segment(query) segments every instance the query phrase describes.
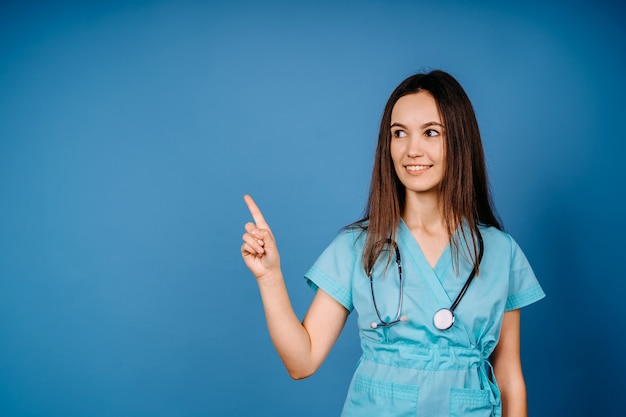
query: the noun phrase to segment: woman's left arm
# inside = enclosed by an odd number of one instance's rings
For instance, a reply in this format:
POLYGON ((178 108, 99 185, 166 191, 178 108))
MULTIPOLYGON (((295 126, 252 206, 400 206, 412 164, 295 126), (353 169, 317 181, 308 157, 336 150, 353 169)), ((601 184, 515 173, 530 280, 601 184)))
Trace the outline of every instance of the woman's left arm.
POLYGON ((504 312, 500 340, 492 355, 492 362, 496 379, 501 393, 502 403, 502 417, 527 417, 527 400, 525 383, 522 370, 520 352, 520 309, 504 312))

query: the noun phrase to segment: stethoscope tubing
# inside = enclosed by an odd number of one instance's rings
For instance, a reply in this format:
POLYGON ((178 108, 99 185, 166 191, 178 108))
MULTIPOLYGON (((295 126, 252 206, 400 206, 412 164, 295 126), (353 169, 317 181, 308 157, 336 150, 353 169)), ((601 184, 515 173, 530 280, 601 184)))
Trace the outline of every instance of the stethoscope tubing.
POLYGON ((401 315, 402 306, 403 302, 403 283, 402 274, 401 257, 399 249, 397 244, 388 239, 388 244, 393 244, 395 251, 396 262, 398 270, 399 278, 399 285, 400 289, 399 294, 398 308, 395 319, 389 322, 384 321, 381 316, 378 308, 376 302, 374 291, 373 278, 371 272, 369 275, 371 293, 374 306, 375 312, 379 320, 379 323, 372 322, 371 326, 372 328, 381 327, 387 327, 397 323, 401 321, 405 321, 401 315))
POLYGON ((451 306, 449 310, 453 313, 464 296, 476 274, 479 266, 482 260, 484 252, 484 245, 481 233, 477 229, 477 237, 479 244, 479 250, 478 263, 472 270, 465 284, 455 300, 451 306))
MULTIPOLYGON (((484 252, 484 245, 481 233, 477 229, 477 235, 479 246, 478 262, 471 272, 463 287, 452 304, 450 308, 442 308, 435 313, 433 320, 435 327, 442 331, 451 328, 455 320, 454 312, 460 302, 463 298, 475 276, 479 266, 481 264, 484 252)), ((389 327, 400 322, 407 321, 407 317, 402 315, 403 295, 403 282, 401 261, 401 257, 398 245, 389 238, 386 243, 394 246, 396 262, 398 270, 399 280, 399 290, 398 309, 395 317, 392 321, 386 322, 381 316, 376 301, 375 297, 372 272, 369 274, 370 286, 374 309, 379 322, 372 322, 370 326, 373 330, 379 327, 389 327)))

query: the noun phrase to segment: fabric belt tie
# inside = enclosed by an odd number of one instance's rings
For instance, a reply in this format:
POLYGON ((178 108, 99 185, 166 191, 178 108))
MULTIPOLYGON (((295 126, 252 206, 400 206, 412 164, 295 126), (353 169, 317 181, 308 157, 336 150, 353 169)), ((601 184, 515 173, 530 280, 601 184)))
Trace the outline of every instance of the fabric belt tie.
POLYGON ((493 408, 493 415, 496 417, 501 417, 500 392, 495 379, 495 375, 491 364, 488 360, 484 360, 478 369, 481 384, 481 388, 489 391, 489 399, 491 404, 493 408))

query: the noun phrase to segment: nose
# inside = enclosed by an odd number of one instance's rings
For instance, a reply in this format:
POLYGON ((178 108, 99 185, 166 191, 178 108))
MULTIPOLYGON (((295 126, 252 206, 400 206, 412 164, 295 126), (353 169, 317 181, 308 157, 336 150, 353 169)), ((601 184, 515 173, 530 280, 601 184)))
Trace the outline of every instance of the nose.
POLYGON ((420 137, 416 136, 412 136, 407 142, 407 155, 410 157, 417 157, 422 155, 423 153, 422 145, 422 141, 420 137))

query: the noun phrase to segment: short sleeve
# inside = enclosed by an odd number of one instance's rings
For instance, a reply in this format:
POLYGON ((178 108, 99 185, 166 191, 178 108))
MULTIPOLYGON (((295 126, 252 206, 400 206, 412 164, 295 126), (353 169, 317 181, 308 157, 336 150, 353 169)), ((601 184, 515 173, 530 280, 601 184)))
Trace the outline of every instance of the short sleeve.
POLYGON ((509 275, 509 288, 505 307, 505 311, 511 311, 531 304, 545 297, 545 294, 538 281, 526 257, 517 243, 509 236, 511 243, 511 267, 509 275))
POLYGON ((310 269, 306 272, 305 277, 309 286, 315 290, 320 288, 343 306, 349 311, 353 311, 353 305, 351 285, 354 270, 359 254, 356 244, 355 236, 357 232, 353 230, 348 229, 341 232, 322 253, 310 269))

